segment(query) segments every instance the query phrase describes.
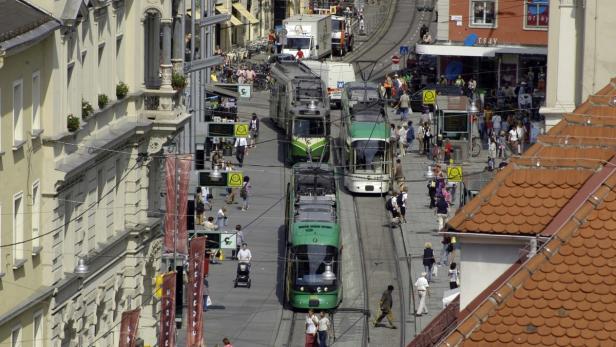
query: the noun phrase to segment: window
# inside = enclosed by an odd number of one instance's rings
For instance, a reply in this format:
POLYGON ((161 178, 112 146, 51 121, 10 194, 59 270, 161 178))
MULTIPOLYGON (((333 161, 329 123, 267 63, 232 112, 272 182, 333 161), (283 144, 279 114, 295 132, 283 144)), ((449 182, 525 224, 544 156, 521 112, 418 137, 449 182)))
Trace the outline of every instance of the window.
POLYGON ((14 195, 13 204, 13 252, 14 268, 19 261, 24 259, 24 247, 23 243, 24 239, 24 226, 23 219, 24 215, 23 200, 23 193, 21 192, 14 195))
POLYGON ((17 146, 24 142, 23 127, 23 119, 22 114, 23 102, 22 81, 18 80, 13 83, 13 145, 17 146))
POLYGON ((525 0, 525 11, 526 15, 524 24, 526 29, 548 29, 549 19, 549 0, 525 0))
POLYGON ((21 333, 21 326, 18 326, 13 328, 11 336, 11 347, 21 347, 22 338, 21 333))
POLYGON ((42 347, 43 345, 43 325, 42 312, 39 312, 35 314, 33 321, 34 321, 33 326, 33 347, 42 347))
POLYGON ((496 26, 496 0, 471 0, 471 25, 482 26, 496 26))
POLYGON ((32 243, 33 251, 40 246, 40 242, 39 238, 40 232, 40 201, 41 197, 40 190, 40 180, 36 180, 32 187, 32 209, 31 214, 32 218, 31 222, 32 234, 32 243))
POLYGON ((37 72, 33 73, 32 80, 32 130, 37 130, 41 129, 40 116, 41 93, 40 86, 40 74, 37 70, 37 72))

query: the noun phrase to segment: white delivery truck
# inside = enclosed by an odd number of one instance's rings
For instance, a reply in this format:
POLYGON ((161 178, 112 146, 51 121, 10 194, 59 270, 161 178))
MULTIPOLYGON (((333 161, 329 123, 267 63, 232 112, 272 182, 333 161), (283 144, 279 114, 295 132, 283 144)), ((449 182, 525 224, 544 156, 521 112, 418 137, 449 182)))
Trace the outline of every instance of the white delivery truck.
POLYGON ((331 44, 332 30, 331 15, 305 15, 295 15, 288 18, 283 21, 284 28, 286 31, 286 43, 283 47, 282 53, 290 54, 297 56, 298 51, 301 49, 303 54, 303 59, 317 59, 331 55, 332 49, 331 44))
POLYGON ((321 79, 326 83, 330 105, 336 104, 339 108, 345 83, 354 82, 356 74, 353 65, 348 63, 327 61, 322 62, 318 61, 304 61, 304 64, 310 68, 312 72, 321 77, 321 79))

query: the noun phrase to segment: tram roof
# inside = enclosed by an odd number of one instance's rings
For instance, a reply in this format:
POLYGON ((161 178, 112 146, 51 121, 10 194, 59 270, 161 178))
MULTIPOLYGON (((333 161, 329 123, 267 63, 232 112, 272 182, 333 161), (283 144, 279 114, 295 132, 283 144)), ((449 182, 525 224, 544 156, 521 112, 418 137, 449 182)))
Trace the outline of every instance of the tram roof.
POLYGON ((313 222, 298 222, 293 224, 293 235, 292 242, 293 246, 304 245, 323 245, 339 247, 340 239, 340 230, 339 225, 335 223, 313 222))
POLYGON ((353 122, 351 125, 351 134, 350 134, 353 139, 388 139, 390 135, 389 126, 387 123, 382 122, 378 123, 372 122, 353 122))

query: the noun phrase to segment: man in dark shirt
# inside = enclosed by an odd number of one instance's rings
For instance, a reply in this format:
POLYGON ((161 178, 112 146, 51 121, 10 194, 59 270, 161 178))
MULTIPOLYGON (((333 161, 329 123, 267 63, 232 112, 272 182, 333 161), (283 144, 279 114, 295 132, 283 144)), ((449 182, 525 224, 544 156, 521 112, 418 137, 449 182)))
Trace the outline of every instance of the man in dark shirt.
POLYGON ((383 293, 379 304, 381 312, 380 316, 373 322, 375 328, 381 322, 383 318, 387 317, 387 319, 391 329, 395 329, 397 328, 393 323, 393 314, 391 309, 393 304, 392 293, 394 289, 393 285, 389 285, 387 289, 383 293))

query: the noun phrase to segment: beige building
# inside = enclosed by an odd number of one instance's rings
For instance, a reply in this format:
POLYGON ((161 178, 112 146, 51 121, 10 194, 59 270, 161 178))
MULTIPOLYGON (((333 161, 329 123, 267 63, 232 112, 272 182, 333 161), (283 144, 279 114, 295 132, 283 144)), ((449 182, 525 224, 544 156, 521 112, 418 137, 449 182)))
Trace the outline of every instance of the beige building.
POLYGON ((1 155, 0 178, 6 187, 0 197, 1 221, 0 244, 10 246, 0 248, 0 273, 0 344, 11 346, 114 346, 118 344, 121 312, 142 306, 139 334, 149 345, 156 345, 158 312, 153 283, 155 274, 161 270, 161 237, 160 190, 164 145, 170 142, 189 119, 182 94, 171 87, 172 70, 181 73, 183 59, 182 0, 113 1, 89 0, 38 0, 34 6, 23 1, 9 0, 0 3, 0 72, 1 155), (15 23, 20 30, 29 29, 37 34, 23 33, 15 38, 6 35, 8 19, 31 18, 29 23, 15 23), (19 16, 3 10, 2 6, 26 7, 29 16, 19 16), (81 258, 89 271, 80 273, 76 268, 81 258), (5 43, 17 38, 31 40, 12 46, 5 43))
POLYGON ((549 129, 561 119, 564 113, 572 112, 582 101, 605 86, 616 73, 616 30, 616 18, 613 14, 616 10, 616 2, 609 0, 550 0, 550 11, 548 41, 548 59, 546 105, 539 110, 546 118, 546 127, 549 129))
POLYGON ((44 151, 42 140, 45 119, 52 115, 43 107, 52 75, 52 61, 53 35, 61 23, 48 14, 26 3, 15 1, 0 2, 0 181, 2 185, 0 199, 0 278, 0 346, 46 346, 50 336, 47 321, 53 288, 45 280, 50 270, 45 261, 44 239, 42 235, 42 217, 49 208, 49 204, 42 201, 42 195, 44 151))

